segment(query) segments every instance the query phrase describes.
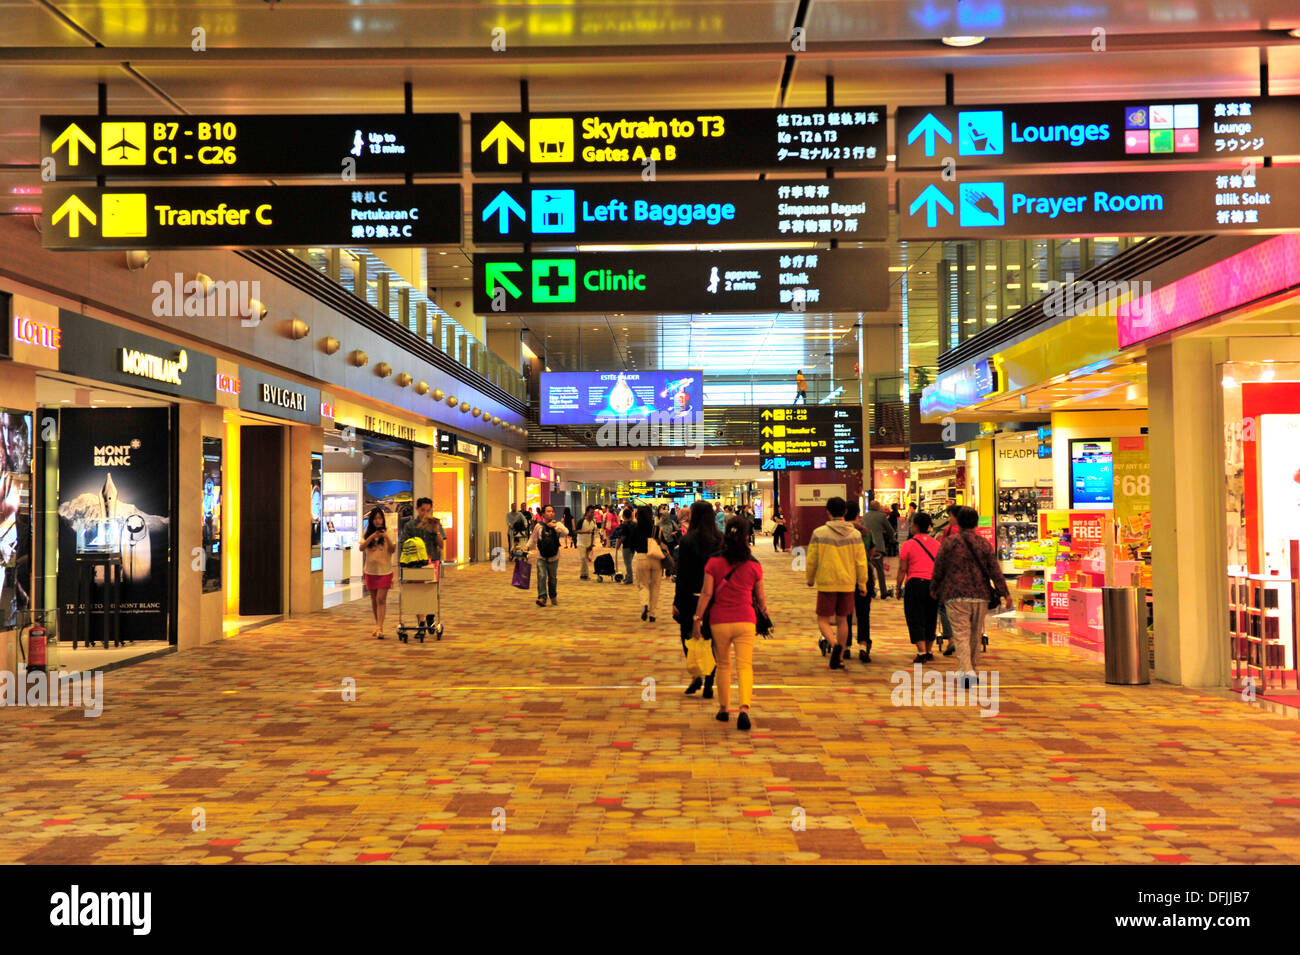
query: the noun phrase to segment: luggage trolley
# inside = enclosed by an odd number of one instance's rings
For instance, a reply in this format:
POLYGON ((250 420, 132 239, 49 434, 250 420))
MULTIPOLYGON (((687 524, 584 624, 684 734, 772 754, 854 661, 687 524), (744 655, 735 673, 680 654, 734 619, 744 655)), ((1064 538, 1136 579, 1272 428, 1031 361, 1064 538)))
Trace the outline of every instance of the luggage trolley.
POLYGON ((405 643, 413 633, 422 644, 427 631, 431 631, 439 642, 443 633, 443 625, 440 618, 440 596, 441 562, 437 561, 430 564, 417 566, 400 566, 399 611, 399 624, 397 631, 398 639, 405 643), (404 618, 408 615, 415 615, 416 625, 407 625, 404 618), (434 615, 433 625, 426 626, 422 619, 427 615, 434 615))

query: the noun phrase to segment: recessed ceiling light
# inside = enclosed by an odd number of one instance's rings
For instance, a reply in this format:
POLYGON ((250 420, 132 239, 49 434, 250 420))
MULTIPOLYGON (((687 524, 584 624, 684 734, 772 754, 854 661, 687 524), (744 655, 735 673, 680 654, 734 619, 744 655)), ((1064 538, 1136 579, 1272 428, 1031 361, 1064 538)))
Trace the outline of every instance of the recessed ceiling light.
POLYGON ((984 36, 963 35, 943 37, 941 41, 944 45, 961 48, 968 47, 972 47, 982 43, 988 38, 984 36))
POLYGON ((1295 38, 1300 38, 1300 28, 1294 28, 1288 31, 1288 35, 1295 38))

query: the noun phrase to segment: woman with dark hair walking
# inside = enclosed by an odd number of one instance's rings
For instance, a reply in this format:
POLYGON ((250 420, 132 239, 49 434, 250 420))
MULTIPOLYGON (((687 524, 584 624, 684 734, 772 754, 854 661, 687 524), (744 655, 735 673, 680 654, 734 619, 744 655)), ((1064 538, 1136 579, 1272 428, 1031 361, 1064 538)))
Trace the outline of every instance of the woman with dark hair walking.
POLYGON ((706 565, 704 584, 693 620, 693 637, 702 636, 702 624, 707 612, 712 635, 717 666, 720 709, 716 717, 721 723, 729 720, 731 653, 734 646, 740 691, 740 710, 737 720, 737 729, 748 730, 752 727, 749 715, 753 684, 753 652, 756 635, 755 605, 766 614, 767 604, 762 579, 762 565, 752 556, 748 542, 749 527, 744 518, 733 516, 724 525, 722 554, 710 559, 706 565))
POLYGON ((653 509, 648 505, 641 505, 636 509, 632 527, 627 533, 633 555, 633 574, 643 606, 641 617, 642 621, 655 622, 657 605, 662 579, 661 569, 666 552, 655 523, 653 509))
MULTIPOLYGON (((677 560, 677 572, 673 602, 673 616, 679 623, 682 646, 685 654, 695 628, 693 618, 706 575, 705 568, 707 562, 721 550, 722 536, 717 529, 712 505, 708 501, 698 500, 691 505, 688 524, 689 530, 679 546, 677 560)), ((703 698, 712 699, 715 670, 702 677, 694 677, 685 692, 689 696, 703 688, 703 698)))
POLYGON ((783 515, 779 506, 774 507, 773 516, 774 527, 773 534, 773 547, 775 551, 782 552, 786 550, 786 540, 787 526, 783 515))
POLYGON ((363 570, 365 586, 371 597, 372 611, 376 626, 371 635, 383 640, 383 630, 386 613, 386 601, 388 592, 391 588, 393 575, 392 562, 396 546, 386 527, 386 515, 381 507, 375 506, 368 515, 365 531, 358 546, 364 556, 363 570))
POLYGON ((568 531, 568 537, 567 546, 576 547, 576 540, 574 519, 570 506, 565 506, 563 510, 563 514, 561 522, 568 531))

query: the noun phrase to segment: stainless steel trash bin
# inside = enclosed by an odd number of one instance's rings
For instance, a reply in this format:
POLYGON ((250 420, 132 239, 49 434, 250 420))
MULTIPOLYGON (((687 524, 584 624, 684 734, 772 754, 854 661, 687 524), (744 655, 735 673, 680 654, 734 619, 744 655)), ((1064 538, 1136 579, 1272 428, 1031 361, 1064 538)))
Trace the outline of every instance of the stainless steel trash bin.
POLYGON ((1141 685, 1149 684, 1149 639, 1146 627, 1145 587, 1102 587, 1102 613, 1106 684, 1141 685))

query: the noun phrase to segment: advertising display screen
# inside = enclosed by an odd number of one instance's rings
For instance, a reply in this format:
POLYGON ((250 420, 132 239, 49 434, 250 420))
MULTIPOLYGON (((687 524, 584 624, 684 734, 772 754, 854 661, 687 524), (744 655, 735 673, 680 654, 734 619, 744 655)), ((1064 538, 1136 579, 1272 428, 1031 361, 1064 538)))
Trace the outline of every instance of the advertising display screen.
POLYGON ((1071 439, 1070 450, 1071 508, 1090 510, 1108 509, 1114 506, 1112 441, 1108 439, 1071 439))
POLYGON ((640 372, 623 372, 543 373, 541 377, 541 425, 592 424, 618 420, 642 420, 655 416, 664 422, 676 420, 697 421, 702 413, 703 373, 697 370, 660 370, 640 372))
POLYGON ((30 608, 32 527, 31 466, 33 415, 24 412, 0 410, 0 630, 11 629, 18 624, 19 613, 30 608))
POLYGON ((311 545, 310 568, 313 571, 323 570, 322 535, 323 497, 323 454, 313 451, 311 459, 311 545))
MULTIPOLYGON (((120 592, 121 636, 123 640, 167 640, 170 581, 169 557, 171 528, 169 410, 165 408, 70 408, 60 412, 58 589, 60 609, 65 616, 74 612, 78 574, 76 555, 121 555, 122 583, 120 592)), ((103 573, 96 574, 92 604, 102 603, 103 573)), ((91 633, 101 626, 92 614, 91 633)))
POLYGON ((205 594, 221 590, 222 538, 222 439, 204 436, 203 441, 203 494, 202 501, 203 519, 202 542, 204 556, 202 589, 205 594))

